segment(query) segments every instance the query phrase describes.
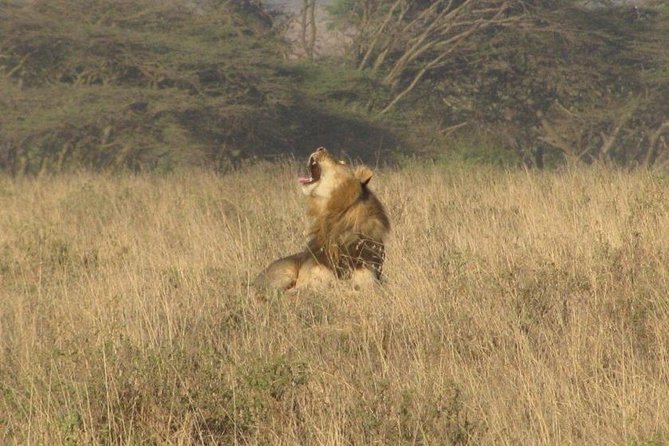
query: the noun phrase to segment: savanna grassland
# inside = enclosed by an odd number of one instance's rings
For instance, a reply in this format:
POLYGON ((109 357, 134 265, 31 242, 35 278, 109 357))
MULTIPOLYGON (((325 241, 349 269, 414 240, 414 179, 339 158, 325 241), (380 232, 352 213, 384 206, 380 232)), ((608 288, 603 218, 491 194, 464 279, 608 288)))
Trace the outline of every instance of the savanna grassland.
POLYGON ((326 291, 256 297, 247 284, 272 258, 300 249, 305 225, 300 195, 295 184, 296 164, 262 164, 222 176, 200 171, 163 176, 74 174, 32 179, 0 178, 0 444, 357 444, 516 444, 661 445, 669 440, 669 176, 596 168, 541 172, 419 164, 379 171, 371 184, 385 203, 393 225, 385 270, 388 281, 378 292, 358 292, 344 285, 326 291))

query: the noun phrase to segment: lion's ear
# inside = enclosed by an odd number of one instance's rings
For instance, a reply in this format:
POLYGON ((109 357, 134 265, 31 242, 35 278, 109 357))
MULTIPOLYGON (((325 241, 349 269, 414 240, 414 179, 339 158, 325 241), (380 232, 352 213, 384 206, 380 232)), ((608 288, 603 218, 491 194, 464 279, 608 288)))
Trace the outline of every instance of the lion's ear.
POLYGON ((371 179, 373 175, 373 171, 372 170, 365 166, 359 166, 361 167, 357 167, 355 172, 355 176, 363 185, 367 185, 371 179))

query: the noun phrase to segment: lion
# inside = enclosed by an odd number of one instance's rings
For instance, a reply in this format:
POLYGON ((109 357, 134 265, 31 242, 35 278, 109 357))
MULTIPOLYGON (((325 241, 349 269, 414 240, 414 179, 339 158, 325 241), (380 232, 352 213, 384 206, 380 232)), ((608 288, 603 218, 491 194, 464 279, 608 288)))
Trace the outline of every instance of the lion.
POLYGON ((336 159, 323 147, 319 147, 308 159, 309 176, 298 178, 302 191, 307 197, 307 214, 310 219, 307 247, 304 251, 276 260, 257 276, 253 285, 259 289, 277 289, 286 290, 328 283, 336 279, 351 279, 357 287, 380 282, 385 254, 384 240, 390 230, 390 222, 382 204, 367 186, 374 173, 366 165, 353 168, 342 161, 336 159))

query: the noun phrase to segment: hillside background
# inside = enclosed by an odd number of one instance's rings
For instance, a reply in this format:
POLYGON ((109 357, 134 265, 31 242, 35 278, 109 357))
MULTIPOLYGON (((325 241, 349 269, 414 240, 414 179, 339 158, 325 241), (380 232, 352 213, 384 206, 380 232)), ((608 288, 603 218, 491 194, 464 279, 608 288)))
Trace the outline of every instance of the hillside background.
POLYGON ((85 168, 99 170, 169 170, 191 164, 223 171, 252 159, 303 154, 320 144, 367 162, 394 162, 414 155, 540 167, 575 162, 666 166, 668 161, 669 95, 669 10, 665 2, 616 2, 484 0, 414 2, 406 0, 336 0, 316 6, 312 29, 311 0, 285 8, 248 1, 182 0, 94 1, 58 0, 0 0, 0 170, 32 174, 85 168))

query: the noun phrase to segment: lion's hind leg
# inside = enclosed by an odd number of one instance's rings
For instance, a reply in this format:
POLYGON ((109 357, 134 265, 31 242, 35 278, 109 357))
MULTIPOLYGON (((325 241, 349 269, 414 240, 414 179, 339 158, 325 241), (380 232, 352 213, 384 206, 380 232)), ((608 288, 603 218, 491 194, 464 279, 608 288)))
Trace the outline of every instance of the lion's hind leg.
POLYGON ((378 288, 381 283, 380 279, 376 271, 371 269, 365 268, 358 268, 352 272, 351 278, 351 282, 355 290, 362 290, 369 291, 378 288))
POLYGON ((255 289, 276 289, 287 290, 295 286, 298 278, 299 272, 305 257, 304 253, 300 253, 279 259, 273 262, 263 271, 257 276, 253 283, 255 289))
POLYGON ((333 272, 325 266, 319 263, 313 258, 310 257, 305 261, 300 269, 295 287, 298 288, 324 289, 332 285, 336 278, 333 272))

